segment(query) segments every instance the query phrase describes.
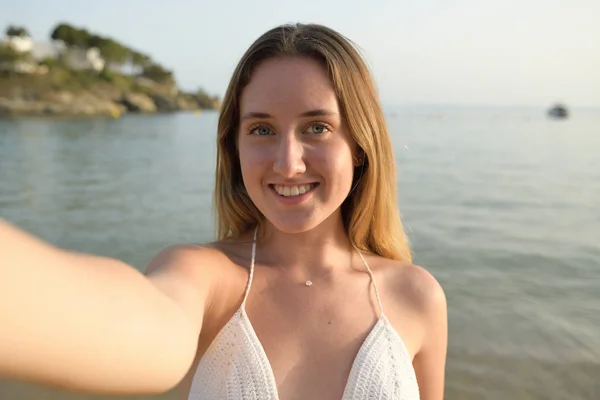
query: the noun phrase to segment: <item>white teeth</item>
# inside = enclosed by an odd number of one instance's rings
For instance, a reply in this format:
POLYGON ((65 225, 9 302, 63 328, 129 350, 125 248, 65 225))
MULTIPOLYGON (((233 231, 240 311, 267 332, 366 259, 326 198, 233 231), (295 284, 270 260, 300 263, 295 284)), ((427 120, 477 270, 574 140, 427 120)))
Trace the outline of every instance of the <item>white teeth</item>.
POLYGON ((305 184, 307 185, 292 186, 288 186, 274 185, 276 192, 280 195, 286 197, 297 196, 305 193, 309 191, 315 184, 305 184))

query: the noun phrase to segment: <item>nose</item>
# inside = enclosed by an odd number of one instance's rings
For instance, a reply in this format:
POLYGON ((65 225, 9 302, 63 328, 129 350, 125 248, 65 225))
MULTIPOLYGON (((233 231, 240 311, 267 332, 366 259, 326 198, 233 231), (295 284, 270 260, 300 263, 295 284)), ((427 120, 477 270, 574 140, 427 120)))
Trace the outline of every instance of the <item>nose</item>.
POLYGON ((303 173, 306 171, 306 166, 304 160, 304 150, 302 144, 294 134, 290 134, 286 135, 281 135, 276 152, 273 167, 274 172, 285 178, 290 178, 303 173))

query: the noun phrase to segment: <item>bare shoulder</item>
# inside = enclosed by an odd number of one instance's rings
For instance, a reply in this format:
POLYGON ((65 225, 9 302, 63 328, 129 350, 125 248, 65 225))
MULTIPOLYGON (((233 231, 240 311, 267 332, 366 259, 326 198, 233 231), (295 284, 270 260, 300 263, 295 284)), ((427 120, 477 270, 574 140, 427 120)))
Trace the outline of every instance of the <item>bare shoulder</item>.
POLYGON ((182 244, 169 246, 160 251, 151 261, 146 268, 145 274, 149 276, 161 274, 173 274, 182 275, 194 281, 198 279, 204 280, 217 266, 223 263, 226 259, 222 251, 217 248, 214 243, 209 243, 205 244, 182 244))
POLYGON ((425 268, 415 265, 380 259, 378 265, 379 280, 384 288, 388 302, 387 309, 391 311, 390 319, 395 329, 399 332, 413 359, 413 365, 419 385, 419 389, 422 399, 442 399, 444 391, 445 369, 448 335, 447 306, 444 290, 436 278, 425 268))
POLYGON ((236 272, 226 254, 214 242, 200 245, 192 244, 173 245, 162 250, 152 259, 145 270, 145 274, 148 278, 157 288, 176 302, 194 324, 198 327, 202 326, 209 308, 212 304, 216 302, 215 297, 218 293, 222 282, 229 280, 236 272))
POLYGON ((200 244, 182 244, 170 246, 159 252, 149 264, 146 269, 146 274, 149 275, 166 272, 173 272, 186 275, 189 278, 202 278, 211 273, 218 272, 220 276, 224 271, 227 265, 234 265, 239 264, 237 261, 243 260, 249 256, 251 244, 248 240, 240 239, 236 238, 200 244))
POLYGON ((443 288, 433 274, 421 266, 389 260, 381 257, 371 256, 375 278, 382 293, 382 297, 387 316, 404 341, 415 361, 415 365, 423 365, 423 359, 432 360, 424 369, 429 370, 436 370, 443 365, 447 340, 447 307, 446 298, 443 288))
POLYGON ((378 258, 377 267, 377 271, 381 276, 380 281, 384 282, 386 292, 392 297, 392 299, 410 306, 420 313, 426 313, 435 312, 446 308, 446 299, 444 291, 437 279, 427 270, 420 266, 408 263, 390 260, 382 258, 378 258))

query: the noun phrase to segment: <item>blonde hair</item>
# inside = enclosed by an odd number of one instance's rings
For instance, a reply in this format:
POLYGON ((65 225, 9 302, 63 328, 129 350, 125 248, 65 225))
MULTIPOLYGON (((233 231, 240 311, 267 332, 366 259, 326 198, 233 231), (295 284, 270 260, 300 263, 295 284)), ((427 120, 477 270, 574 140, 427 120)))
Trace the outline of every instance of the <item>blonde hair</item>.
POLYGON ((360 150, 361 164, 355 168, 353 188, 341 207, 344 224, 351 242, 360 250, 377 254, 386 258, 411 262, 411 253, 397 207, 395 162, 392 144, 371 75, 363 59, 350 40, 330 28, 313 24, 281 25, 270 30, 257 39, 243 55, 234 72, 224 98, 218 124, 216 178, 214 198, 218 239, 240 235, 262 223, 264 217, 252 202, 245 189, 242 179, 237 147, 241 93, 250 80, 252 73, 262 61, 277 57, 309 57, 322 63, 326 68, 335 90, 342 116, 350 133, 360 150))

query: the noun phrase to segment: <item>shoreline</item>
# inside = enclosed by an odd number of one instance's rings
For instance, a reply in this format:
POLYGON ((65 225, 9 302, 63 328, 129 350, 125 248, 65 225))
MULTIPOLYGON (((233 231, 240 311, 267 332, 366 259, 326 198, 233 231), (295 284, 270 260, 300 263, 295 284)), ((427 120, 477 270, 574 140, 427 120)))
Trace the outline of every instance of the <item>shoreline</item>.
POLYGON ((20 90, 17 95, 7 96, 0 95, 0 118, 27 117, 44 117, 51 116, 87 118, 92 117, 105 117, 118 118, 126 114, 146 115, 165 114, 186 111, 198 112, 204 110, 216 110, 220 109, 220 104, 212 104, 204 107, 199 101, 190 95, 182 94, 148 93, 99 90, 69 91, 63 90, 44 92, 20 90))
POLYGON ((199 116, 207 112, 211 113, 220 111, 217 109, 199 109, 195 110, 186 110, 164 111, 160 111, 149 113, 145 113, 125 112, 117 116, 102 114, 46 114, 4 114, 0 113, 0 121, 16 121, 20 120, 41 121, 81 121, 104 120, 116 120, 131 117, 140 117, 144 118, 159 117, 174 115, 191 114, 199 116))

